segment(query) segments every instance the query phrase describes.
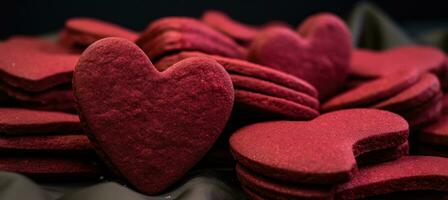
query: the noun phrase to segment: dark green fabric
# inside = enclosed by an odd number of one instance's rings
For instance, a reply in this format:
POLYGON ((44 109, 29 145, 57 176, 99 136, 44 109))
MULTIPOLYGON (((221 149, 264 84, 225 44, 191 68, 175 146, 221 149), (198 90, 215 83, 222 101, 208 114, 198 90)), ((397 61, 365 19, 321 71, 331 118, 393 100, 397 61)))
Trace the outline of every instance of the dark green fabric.
MULTIPOLYGON (((138 193, 133 190, 114 182, 92 183, 55 184, 51 185, 45 184, 38 184, 23 176, 18 174, 4 172, 0 172, 0 200, 54 200, 58 199, 63 200, 167 200, 171 199, 182 200, 234 200, 245 199, 241 191, 236 185, 236 181, 233 172, 229 170, 207 170, 185 179, 186 181, 163 195, 150 197, 138 193)), ((385 49, 397 46, 415 43, 424 43, 429 44, 443 48, 447 51, 448 41, 448 28, 442 29, 422 31, 417 35, 412 36, 401 28, 389 17, 378 8, 372 4, 368 3, 360 3, 355 7, 348 20, 348 23, 352 32, 354 46, 358 47, 374 49, 385 49)))
POLYGON ((373 4, 368 2, 361 2, 355 6, 347 21, 352 33, 354 46, 360 48, 365 48, 378 50, 391 48, 393 47, 410 44, 422 44, 431 45, 440 48, 446 52, 448 51, 448 21, 436 22, 421 22, 412 26, 405 26, 401 27, 396 23, 384 12, 373 4), (407 32, 418 32, 415 34, 410 34, 407 32))
POLYGON ((409 35, 408 35, 402 30, 381 10, 372 4, 367 2, 363 2, 358 4, 354 9, 348 20, 348 24, 350 28, 352 33, 353 43, 356 47, 363 48, 376 49, 376 50, 389 48, 397 46, 415 43, 414 42, 409 35))

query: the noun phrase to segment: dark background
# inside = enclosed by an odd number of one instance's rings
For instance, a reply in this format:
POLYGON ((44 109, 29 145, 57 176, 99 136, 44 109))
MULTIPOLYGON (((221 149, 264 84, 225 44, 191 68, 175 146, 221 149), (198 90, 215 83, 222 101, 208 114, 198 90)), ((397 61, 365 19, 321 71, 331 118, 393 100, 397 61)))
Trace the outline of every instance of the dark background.
MULTIPOLYGON (((199 17, 206 9, 216 9, 226 12, 232 17, 246 23, 260 24, 269 20, 282 20, 295 25, 308 15, 322 11, 328 11, 333 12, 345 18, 358 1, 352 0, 335 0, 331 1, 317 0, 289 0, 259 0, 255 1, 231 0, 197 0, 193 1, 181 0, 163 0, 155 1, 147 0, 105 1, 82 0, 78 1, 72 0, 14 0, 0 3, 0 38, 4 39, 14 34, 42 34, 56 31, 61 28, 68 17, 83 16, 93 17, 109 21, 137 30, 142 30, 151 20, 170 15, 199 17)), ((386 12, 401 25, 412 23, 430 22, 430 24, 448 23, 448 7, 445 0, 405 1, 383 0, 385 1, 371 1, 386 12)))

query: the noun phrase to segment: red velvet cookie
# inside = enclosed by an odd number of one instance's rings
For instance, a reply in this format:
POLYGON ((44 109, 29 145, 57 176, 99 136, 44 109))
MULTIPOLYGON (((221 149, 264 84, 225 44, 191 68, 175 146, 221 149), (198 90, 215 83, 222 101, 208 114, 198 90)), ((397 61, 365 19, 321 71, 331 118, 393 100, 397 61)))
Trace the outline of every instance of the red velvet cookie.
POLYGON ((204 13, 202 17, 202 21, 213 28, 227 35, 232 38, 236 41, 241 44, 249 44, 257 34, 259 30, 255 27, 249 25, 243 24, 232 19, 224 13, 214 10, 209 10, 204 13))
POLYGON ((175 63, 187 58, 194 57, 201 57, 208 56, 208 58, 214 59, 224 67, 229 74, 235 74, 247 76, 267 81, 301 92, 305 93, 313 97, 317 97, 318 94, 315 88, 307 82, 303 80, 279 71, 273 69, 249 62, 242 60, 222 57, 220 56, 209 55, 198 52, 181 52, 174 55, 164 57, 155 64, 158 70, 164 71, 170 66, 175 63))
POLYGON ((444 115, 435 123, 423 129, 418 135, 419 141, 423 142, 424 143, 437 145, 448 146, 448 115, 444 115))
POLYGON ((417 68, 421 73, 428 72, 435 72, 440 71, 444 64, 445 60, 445 56, 443 52, 436 48, 427 46, 421 46, 416 45, 412 46, 399 47, 380 52, 376 52, 368 50, 360 49, 353 51, 350 70, 350 74, 360 77, 368 77, 373 78, 385 76, 400 70, 411 68, 417 68))
POLYGON ((87 159, 83 159, 75 157, 49 157, 43 156, 23 157, 11 156, 9 157, 0 157, 0 171, 5 171, 19 173, 26 175, 34 179, 49 181, 58 181, 65 180, 69 181, 82 180, 91 180, 99 178, 100 172, 98 168, 93 161, 87 159))
POLYGON ((28 92, 11 86, 5 83, 0 83, 0 90, 3 91, 12 99, 19 102, 19 104, 24 105, 28 105, 33 106, 39 108, 47 107, 52 109, 50 110, 75 111, 74 100, 72 89, 63 87, 54 88, 41 92, 28 92))
POLYGON ((294 75, 307 81, 317 88, 320 95, 320 99, 326 99, 335 94, 341 88, 348 73, 351 53, 351 38, 350 33, 345 23, 335 15, 325 13, 315 15, 310 17, 304 21, 298 30, 299 34, 287 28, 281 27, 268 28, 257 36, 251 45, 249 52, 249 59, 257 63, 294 75))
POLYGON ((421 105, 427 102, 437 94, 441 93, 441 89, 439 81, 435 75, 427 73, 422 76, 418 82, 396 95, 371 107, 375 108, 393 111, 407 110, 414 107, 421 105))
POLYGON ((4 152, 15 153, 31 152, 32 153, 38 152, 51 153, 84 153, 94 151, 86 135, 47 135, 45 136, 20 136, 0 137, 0 151, 4 152))
POLYGON ((362 166, 376 164, 388 161, 396 160, 404 156, 409 154, 409 143, 407 142, 403 144, 402 144, 397 147, 393 147, 381 150, 378 150, 365 153, 360 155, 356 157, 356 161, 358 166, 362 166))
POLYGON ((245 90, 235 89, 235 105, 234 112, 239 113, 241 118, 260 119, 260 120, 280 118, 281 119, 310 120, 318 116, 319 114, 318 110, 312 108, 305 105, 294 102, 281 98, 266 95, 245 90))
POLYGON ((398 160, 384 163, 363 168, 353 174, 353 178, 349 182, 345 183, 338 187, 336 195, 336 199, 346 200, 353 199, 359 199, 384 194, 403 191, 428 190, 448 192, 448 163, 448 158, 424 156, 407 156, 398 160))
POLYGON ((442 108, 442 104, 441 100, 442 96, 440 93, 434 97, 423 105, 418 106, 415 108, 413 108, 408 111, 398 113, 402 116, 408 121, 410 127, 413 128, 418 129, 422 127, 423 126, 435 121, 440 117, 442 108))
POLYGON ((247 188, 259 195, 268 199, 332 199, 334 192, 334 187, 330 186, 307 185, 291 184, 282 183, 280 182, 256 175, 256 174, 243 166, 238 164, 236 167, 236 173, 243 187, 247 188))
POLYGON ((113 38, 107 38, 94 43, 83 53, 75 70, 73 84, 75 97, 86 132, 94 144, 96 151, 112 169, 140 191, 149 194, 159 193, 177 181, 206 154, 221 133, 231 113, 233 101, 233 88, 230 78, 222 66, 213 60, 205 58, 195 58, 187 59, 177 63, 164 72, 158 72, 143 51, 134 44, 125 39, 113 38))
POLYGON ((351 174, 356 168, 356 162, 355 157, 367 152, 395 147, 406 142, 408 134, 408 123, 398 115, 385 111, 370 109, 352 109, 350 110, 343 110, 325 114, 309 122, 285 121, 264 122, 247 126, 235 132, 230 139, 231 150, 237 161, 242 165, 257 173, 279 180, 300 183, 332 184, 349 180, 351 174))
MULTIPOLYGON (((41 45, 46 42, 38 38, 25 42, 22 40, 9 40, 3 43, 0 43, 0 79, 12 86, 20 88, 25 90, 34 92, 43 91, 61 84, 70 83, 73 71, 80 55, 57 52, 53 51, 59 47, 56 47, 48 52, 50 50, 41 49, 41 45), (29 44, 31 43, 39 43, 37 44, 29 44)), ((56 46, 58 45, 47 42, 46 46, 56 46)))
POLYGON ((64 29, 61 35, 60 41, 64 44, 69 46, 86 47, 96 41, 103 38, 110 37, 119 37, 127 39, 131 41, 135 41, 139 35, 136 32, 120 26, 104 21, 96 19, 90 18, 71 18, 66 21, 64 29))
POLYGON ((166 17, 152 22, 141 34, 136 42, 151 59, 156 59, 163 55, 172 52, 187 50, 199 51, 211 54, 223 55, 227 57, 244 58, 246 55, 246 50, 233 41, 232 39, 208 26, 202 22, 193 18, 181 17, 166 17))
POLYGON ((8 43, 21 47, 32 49, 41 52, 52 54, 78 54, 78 52, 77 51, 58 44, 50 41, 44 38, 25 36, 12 36, 7 40, 3 43, 9 44, 8 43))
POLYGON ((240 90, 244 90, 262 94, 269 96, 280 98, 304 105, 317 110, 319 109, 319 101, 315 98, 308 95, 304 93, 298 92, 288 88, 266 81, 250 77, 233 74, 230 75, 234 88, 240 90))
POLYGON ((418 81, 419 77, 417 70, 404 70, 390 75, 383 78, 372 81, 361 85, 351 90, 345 92, 334 97, 322 105, 322 110, 326 112, 339 109, 359 107, 365 107, 385 99, 393 96, 399 93, 412 85, 418 81))
POLYGON ((43 133, 47 134, 54 133, 62 133, 66 134, 75 133, 79 134, 81 129, 80 124, 79 117, 76 115, 58 112, 45 111, 41 111, 17 108, 0 108, 0 133, 5 134, 9 134, 13 135, 18 134, 26 134, 30 133, 34 134, 43 133))

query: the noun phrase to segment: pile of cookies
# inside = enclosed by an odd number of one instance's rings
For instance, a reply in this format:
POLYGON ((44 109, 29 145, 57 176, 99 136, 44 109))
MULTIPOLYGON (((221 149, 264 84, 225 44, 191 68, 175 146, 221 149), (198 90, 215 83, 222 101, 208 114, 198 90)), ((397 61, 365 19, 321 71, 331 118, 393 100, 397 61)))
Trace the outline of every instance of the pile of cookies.
POLYGON ((59 112, 30 110, 31 109, 11 108, 0 108, 0 169, 4 171, 9 171, 21 173, 36 179, 48 181, 51 180, 78 180, 95 179, 99 177, 100 172, 97 160, 93 153, 93 149, 86 135, 82 134, 79 118, 77 115, 59 112))
POLYGON ((440 199, 448 197, 448 100, 443 90, 448 88, 448 60, 445 54, 436 48, 418 45, 401 47, 381 52, 352 48, 350 31, 340 18, 330 13, 321 13, 310 16, 295 30, 283 23, 270 22, 257 26, 243 24, 218 11, 207 11, 200 19, 185 17, 166 17, 150 22, 145 30, 135 31, 101 20, 86 18, 68 19, 56 42, 37 37, 14 36, 0 43, 0 150, 0 170, 22 173, 39 180, 61 180, 97 179, 101 176, 126 183, 138 191, 149 195, 160 194, 178 182, 192 169, 200 167, 232 167, 243 191, 249 199, 342 199, 431 197, 440 199))

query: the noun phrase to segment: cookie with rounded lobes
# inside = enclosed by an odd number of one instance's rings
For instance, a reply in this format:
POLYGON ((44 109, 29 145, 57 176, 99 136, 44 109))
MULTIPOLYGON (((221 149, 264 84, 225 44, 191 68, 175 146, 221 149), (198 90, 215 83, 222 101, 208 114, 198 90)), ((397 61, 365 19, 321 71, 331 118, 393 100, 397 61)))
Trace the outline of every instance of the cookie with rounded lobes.
POLYGON ((202 51, 202 52, 221 55, 228 57, 245 58, 247 53, 245 48, 242 47, 236 43, 229 37, 215 30, 197 19, 185 17, 167 17, 152 22, 148 26, 140 35, 136 42, 151 59, 158 57, 171 51, 192 50, 202 51), (159 46, 167 45, 168 46, 154 53, 156 43, 159 46))
POLYGON ((305 105, 294 102, 281 98, 266 95, 245 90, 235 89, 235 103, 234 112, 237 113, 239 118, 254 118, 262 120, 269 119, 274 119, 278 118, 282 119, 307 120, 311 120, 319 115, 319 111, 305 105))
POLYGON ((194 58, 182 60, 163 72, 157 71, 143 51, 130 41, 118 38, 106 38, 94 43, 84 51, 75 70, 73 84, 75 98, 85 130, 99 155, 116 173, 127 180, 134 187, 147 194, 155 194, 162 191, 177 181, 207 153, 222 131, 231 113, 234 94, 230 78, 222 66, 213 60, 205 58, 194 58))
POLYGON ((42 111, 19 108, 0 108, 0 133, 5 134, 12 135, 27 134, 49 134, 54 133, 73 134, 77 134, 81 133, 80 121, 78 115, 71 114, 59 112, 46 111, 42 111))
POLYGON ((418 137, 419 141, 424 142, 422 143, 437 145, 448 146, 448 115, 443 115, 438 121, 433 124, 429 125, 429 126, 424 128, 418 135, 418 137))
MULTIPOLYGON (((281 182, 258 175, 257 175, 241 165, 237 163, 236 172, 238 177, 246 193, 250 198, 254 192, 261 198, 263 197, 267 199, 281 199, 279 200, 288 199, 333 199, 334 195, 335 187, 330 185, 296 185, 281 182), (245 190, 250 190, 249 192, 245 190)), ((396 160, 408 154, 409 146, 407 142, 398 147, 364 153, 356 158, 358 165, 363 165, 383 162, 392 160, 396 160)))
POLYGON ((65 22, 65 26, 63 31, 61 34, 60 42, 66 45, 71 46, 85 47, 100 39, 108 37, 119 37, 127 39, 131 41, 135 41, 139 35, 136 32, 120 26, 115 24, 100 20, 91 18, 70 18, 65 22))
POLYGON ((239 43, 244 44, 249 44, 258 33, 259 32, 258 28, 249 25, 243 24, 234 20, 222 12, 214 10, 209 10, 204 13, 202 17, 202 21, 213 28, 227 35, 232 38, 239 43))
POLYGON ((356 168, 356 162, 355 157, 367 152, 395 147, 406 142, 408 135, 408 125, 406 121, 396 114, 385 111, 373 109, 349 109, 328 113, 320 116, 309 122, 291 121, 275 121, 258 123, 241 128, 230 137, 230 144, 233 155, 240 164, 255 172, 275 179, 298 183, 331 184, 348 181, 351 174, 356 168))
POLYGON ((4 152, 17 153, 26 153, 24 152, 34 153, 38 152, 43 153, 54 153, 58 154, 65 153, 83 153, 92 152, 93 149, 86 135, 46 135, 44 136, 20 136, 0 137, 0 151, 4 152))
POLYGON ((380 52, 376 52, 363 49, 358 49, 353 51, 350 69, 350 73, 355 76, 361 77, 372 78, 383 77, 395 72, 398 71, 409 68, 416 68, 420 73, 431 72, 436 72, 440 71, 444 64, 445 60, 445 56, 442 51, 434 47, 417 45, 399 47, 380 52))
POLYGON ((418 82, 396 95, 371 107, 375 108, 393 111, 407 110, 414 107, 421 105, 427 102, 432 98, 441 92, 440 82, 436 76, 427 72, 426 74, 423 74, 418 82))
POLYGON ((342 86, 348 73, 351 51, 351 38, 350 33, 346 25, 341 19, 334 15, 326 13, 320 13, 312 16, 306 19, 298 29, 299 34, 287 28, 281 27, 274 27, 268 28, 260 33, 254 40, 251 45, 249 51, 249 60, 290 74, 305 80, 317 88, 320 100, 327 99, 336 93, 342 86))
POLYGON ((274 180, 266 178, 262 176, 258 175, 238 163, 236 167, 236 172, 237 176, 243 187, 247 188, 259 195, 268 199, 332 199, 334 192, 334 187, 330 186, 308 185, 301 185, 284 183, 274 180))
POLYGON ((365 107, 378 102, 387 98, 395 95, 408 88, 419 80, 419 74, 417 70, 404 70, 390 75, 380 79, 374 80, 370 82, 363 84, 351 90, 345 92, 334 97, 326 102, 322 106, 322 110, 325 112, 341 109, 348 108, 361 107, 365 107))
MULTIPOLYGON (((53 52, 48 52, 48 50, 41 49, 38 45, 29 45, 29 42, 12 40, 0 44, 0 79, 8 84, 22 89, 27 91, 36 92, 43 91, 62 84, 70 83, 74 68, 80 55, 67 53, 53 52)), ((44 40, 35 38, 36 42, 44 43, 44 40)), ((46 42, 46 45, 52 46, 53 44, 46 42)))
POLYGON ((298 92, 270 82, 250 77, 233 74, 230 75, 234 88, 240 90, 244 90, 262 94, 273 97, 280 98, 300 104, 304 105, 316 110, 319 110, 319 101, 315 98, 308 95, 304 93, 298 92))
POLYGON ((287 74, 280 71, 276 70, 263 66, 253 63, 242 60, 222 57, 223 56, 209 55, 198 52, 189 52, 185 51, 174 55, 167 56, 158 61, 155 65, 159 71, 163 71, 173 64, 187 58, 194 57, 202 57, 206 56, 210 58, 215 60, 223 66, 229 74, 235 74, 247 76, 271 82, 276 84, 281 85, 294 90, 305 93, 313 97, 317 97, 318 94, 315 88, 307 82, 303 80, 287 74))
POLYGON ((45 156, 32 156, 22 157, 12 156, 4 157, 0 157, 0 171, 4 171, 20 173, 35 179, 45 181, 64 181, 87 180, 92 180, 99 179, 100 173, 100 169, 98 168, 93 160, 78 157, 56 156, 49 157, 45 156))
POLYGON ((348 109, 324 114, 309 122, 287 121, 277 121, 258 123, 244 127, 234 133, 230 139, 231 150, 234 156, 239 163, 255 172, 273 178, 286 181, 300 183, 308 183, 331 184, 348 180, 356 165, 355 157, 363 153, 397 146, 406 142, 408 135, 408 123, 398 115, 385 111, 373 109, 348 109))
POLYGON ((339 186, 336 193, 336 199, 346 200, 353 199, 359 199, 379 195, 403 191, 427 190, 448 192, 448 162, 448 158, 425 156, 406 156, 398 160, 362 168, 353 174, 353 177, 350 181, 339 186))

